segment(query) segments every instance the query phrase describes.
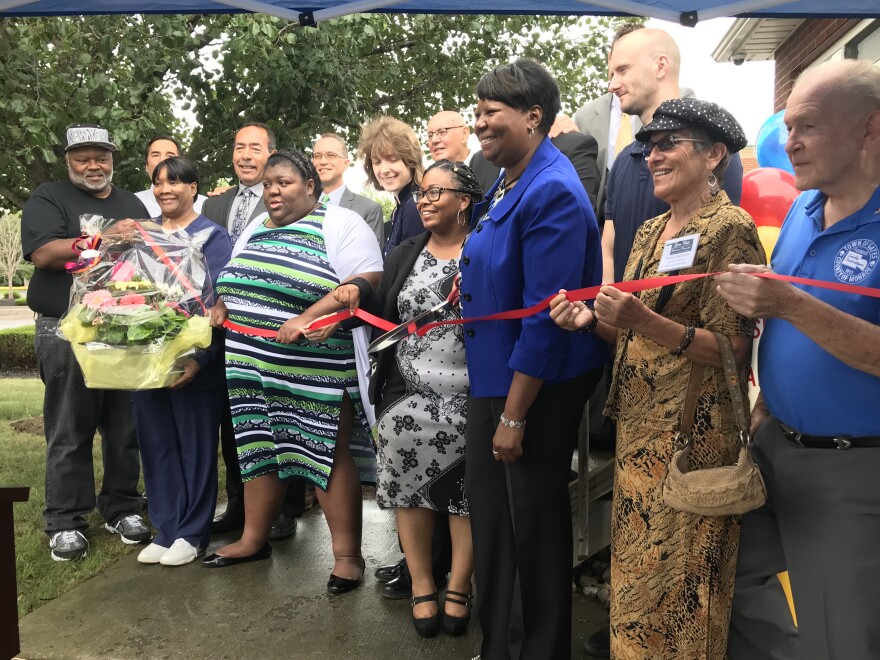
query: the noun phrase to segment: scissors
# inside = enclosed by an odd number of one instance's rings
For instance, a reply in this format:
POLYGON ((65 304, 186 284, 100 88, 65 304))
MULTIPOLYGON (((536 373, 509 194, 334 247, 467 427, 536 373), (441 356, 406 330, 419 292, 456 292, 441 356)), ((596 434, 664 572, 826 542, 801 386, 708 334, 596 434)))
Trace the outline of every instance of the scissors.
POLYGON ((374 340, 369 346, 368 353, 373 355, 393 346, 406 337, 417 332, 421 328, 429 324, 442 319, 449 312, 453 310, 458 300, 459 290, 459 276, 457 275, 453 283, 453 287, 446 300, 408 321, 401 324, 374 340))

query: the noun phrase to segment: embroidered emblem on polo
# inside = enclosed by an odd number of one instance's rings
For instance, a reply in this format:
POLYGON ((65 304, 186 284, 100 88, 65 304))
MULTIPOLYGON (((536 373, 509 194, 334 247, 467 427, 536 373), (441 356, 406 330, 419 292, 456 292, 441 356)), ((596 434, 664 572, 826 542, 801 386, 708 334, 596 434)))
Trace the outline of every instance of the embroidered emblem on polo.
POLYGON ((855 284, 863 281, 873 270, 880 259, 880 251, 873 241, 866 239, 856 239, 846 244, 837 252, 834 262, 834 273, 836 278, 842 282, 850 284, 855 284))

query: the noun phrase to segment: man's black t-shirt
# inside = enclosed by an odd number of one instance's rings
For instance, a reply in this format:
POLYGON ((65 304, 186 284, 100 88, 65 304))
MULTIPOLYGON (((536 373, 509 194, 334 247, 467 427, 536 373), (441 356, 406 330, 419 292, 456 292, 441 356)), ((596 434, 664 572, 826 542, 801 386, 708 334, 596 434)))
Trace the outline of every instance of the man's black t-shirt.
MULTIPOLYGON (((113 220, 148 218, 148 212, 136 195, 113 186, 107 199, 98 198, 76 187, 69 180, 40 185, 33 193, 24 208, 22 218, 22 245, 25 258, 29 260, 33 251, 54 240, 68 238, 72 240, 80 235, 80 214, 97 214, 113 220)), ((29 285, 27 298, 28 306, 33 310, 46 316, 59 317, 66 312, 69 302, 69 292, 73 278, 63 270, 51 270, 37 268, 29 285)))

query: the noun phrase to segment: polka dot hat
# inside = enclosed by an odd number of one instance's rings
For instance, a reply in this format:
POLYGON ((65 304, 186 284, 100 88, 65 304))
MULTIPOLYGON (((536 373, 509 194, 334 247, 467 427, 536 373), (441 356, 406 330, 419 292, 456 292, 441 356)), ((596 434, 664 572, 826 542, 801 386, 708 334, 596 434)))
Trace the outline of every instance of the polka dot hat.
POLYGON ((725 109, 714 103, 694 99, 693 98, 666 100, 655 111, 651 122, 636 133, 636 139, 643 142, 648 141, 650 134, 656 132, 677 130, 685 128, 703 128, 713 140, 724 143, 732 154, 746 146, 747 140, 742 128, 735 118, 725 109))

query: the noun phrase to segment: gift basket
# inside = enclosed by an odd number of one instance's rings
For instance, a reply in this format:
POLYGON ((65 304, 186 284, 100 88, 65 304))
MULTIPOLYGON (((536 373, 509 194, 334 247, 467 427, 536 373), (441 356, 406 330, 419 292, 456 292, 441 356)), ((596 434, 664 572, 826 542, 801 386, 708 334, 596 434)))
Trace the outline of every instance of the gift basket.
POLYGON ((209 346, 212 334, 207 313, 213 294, 201 247, 211 233, 208 229, 190 236, 183 232, 165 233, 157 223, 141 222, 133 234, 107 234, 103 232, 114 222, 95 215, 83 215, 81 219, 83 239, 90 248, 82 251, 78 262, 66 264, 73 277, 69 309, 58 325, 58 333, 69 342, 89 388, 139 390, 167 387, 183 372, 176 365, 179 360, 209 346))

